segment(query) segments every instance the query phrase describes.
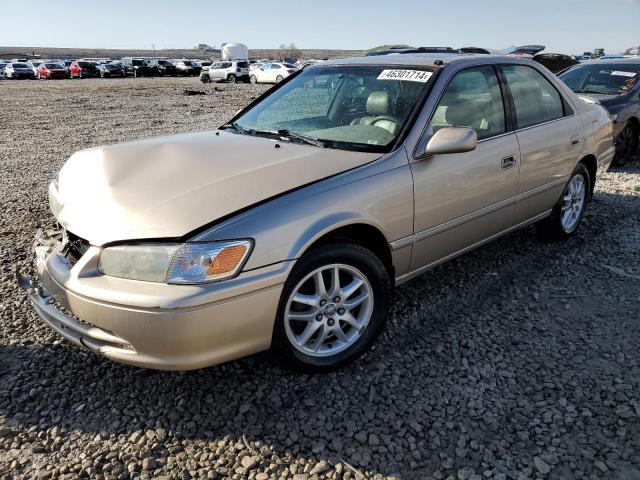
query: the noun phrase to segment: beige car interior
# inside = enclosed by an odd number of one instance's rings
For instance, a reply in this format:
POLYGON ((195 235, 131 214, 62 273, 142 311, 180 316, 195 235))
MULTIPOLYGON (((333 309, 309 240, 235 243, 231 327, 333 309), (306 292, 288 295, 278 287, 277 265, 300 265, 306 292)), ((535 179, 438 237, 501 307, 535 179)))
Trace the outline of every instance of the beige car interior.
POLYGON ((374 91, 368 96, 366 104, 366 111, 370 115, 355 119, 351 123, 351 125, 371 125, 383 128, 395 135, 399 124, 399 120, 393 116, 393 102, 388 92, 384 91, 374 91))
POLYGON ((432 121, 433 132, 441 128, 453 126, 473 128, 477 133, 479 139, 487 138, 505 132, 505 119, 501 92, 497 79, 494 75, 486 77, 478 71, 463 72, 453 79, 444 94, 437 108, 432 121), (466 85, 470 82, 474 82, 476 88, 470 92, 466 85))

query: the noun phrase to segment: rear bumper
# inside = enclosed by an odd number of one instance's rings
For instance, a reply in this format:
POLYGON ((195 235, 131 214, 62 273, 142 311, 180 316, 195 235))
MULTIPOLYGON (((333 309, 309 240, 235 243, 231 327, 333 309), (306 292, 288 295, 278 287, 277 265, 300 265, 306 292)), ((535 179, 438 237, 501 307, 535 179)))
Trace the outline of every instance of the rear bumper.
POLYGON ((87 348, 115 361, 141 367, 165 370, 186 370, 204 367, 235 359, 270 348, 273 324, 284 280, 290 267, 289 262, 245 273, 234 279, 218 284, 191 286, 156 284, 108 277, 97 273, 96 266, 100 250, 93 246, 75 265, 70 266, 62 252, 60 243, 52 242, 45 246, 40 238, 35 248, 38 277, 21 276, 20 280, 37 314, 53 330, 74 344, 87 348))

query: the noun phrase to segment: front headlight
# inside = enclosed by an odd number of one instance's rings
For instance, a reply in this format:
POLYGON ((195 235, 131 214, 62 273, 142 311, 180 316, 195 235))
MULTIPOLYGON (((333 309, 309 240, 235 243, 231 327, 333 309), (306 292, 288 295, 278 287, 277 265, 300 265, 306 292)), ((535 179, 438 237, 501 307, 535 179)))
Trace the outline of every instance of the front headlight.
POLYGON ((159 245, 155 244, 123 245, 105 248, 99 259, 98 270, 105 275, 136 280, 175 284, 192 284, 212 282, 230 278, 238 274, 249 256, 253 244, 251 240, 233 240, 235 241, 159 245))

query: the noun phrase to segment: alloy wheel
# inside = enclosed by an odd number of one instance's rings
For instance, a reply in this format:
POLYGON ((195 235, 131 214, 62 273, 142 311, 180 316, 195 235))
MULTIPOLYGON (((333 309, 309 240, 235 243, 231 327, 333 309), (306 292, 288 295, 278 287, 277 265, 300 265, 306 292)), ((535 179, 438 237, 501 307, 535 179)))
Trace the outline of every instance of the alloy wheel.
POLYGON ((284 322, 287 337, 293 347, 304 354, 315 357, 325 357, 334 355, 345 350, 351 346, 360 338, 371 319, 374 305, 373 290, 369 281, 357 268, 343 264, 331 264, 316 269, 304 277, 292 291, 284 312, 285 317, 284 322))
POLYGON ((567 232, 573 231, 579 222, 586 200, 586 183, 582 174, 576 174, 570 181, 565 191, 562 204, 561 215, 561 222, 563 229, 567 232))

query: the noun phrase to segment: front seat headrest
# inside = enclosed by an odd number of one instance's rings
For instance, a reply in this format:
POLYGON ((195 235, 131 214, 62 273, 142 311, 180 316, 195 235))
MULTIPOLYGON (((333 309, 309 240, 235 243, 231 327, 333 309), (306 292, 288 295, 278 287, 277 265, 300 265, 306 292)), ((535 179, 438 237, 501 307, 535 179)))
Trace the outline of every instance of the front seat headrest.
POLYGON ((383 91, 375 91, 370 94, 367 100, 366 107, 367 112, 374 115, 387 115, 389 112, 389 96, 387 92, 383 91))
POLYGON ((449 125, 459 127, 477 127, 482 120, 483 114, 480 108, 470 101, 456 100, 448 104, 445 114, 446 121, 449 125))

